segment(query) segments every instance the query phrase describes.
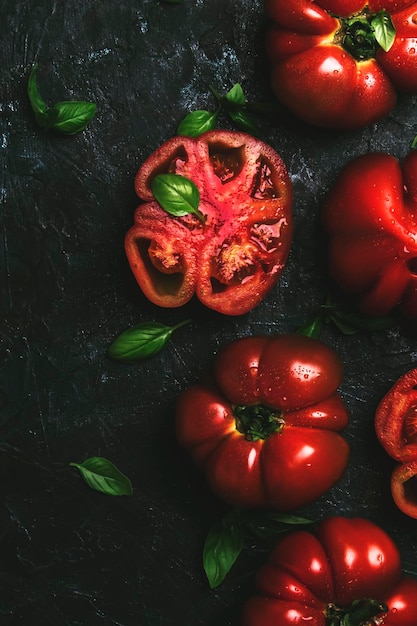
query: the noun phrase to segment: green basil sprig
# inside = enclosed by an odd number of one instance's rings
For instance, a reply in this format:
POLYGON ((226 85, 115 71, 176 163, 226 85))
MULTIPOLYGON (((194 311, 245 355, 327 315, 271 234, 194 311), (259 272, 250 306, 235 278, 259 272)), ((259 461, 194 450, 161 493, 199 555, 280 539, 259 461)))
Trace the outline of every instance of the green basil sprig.
POLYGON ((388 52, 394 43, 396 35, 396 30, 390 14, 384 9, 382 9, 372 18, 371 23, 375 36, 377 42, 385 52, 388 52))
POLYGON ((249 103, 246 99, 242 87, 239 83, 235 83, 231 89, 223 96, 218 93, 213 87, 209 87, 217 102, 217 107, 214 112, 203 110, 197 110, 190 113, 182 120, 177 129, 177 134, 194 137, 198 136, 204 132, 215 128, 218 117, 222 111, 241 129, 254 135, 258 134, 258 127, 251 114, 252 111, 268 112, 266 111, 276 110, 276 105, 270 105, 259 103, 249 103))
POLYGON ((34 65, 29 78, 27 91, 31 106, 35 114, 35 119, 39 126, 47 130, 51 129, 62 134, 69 135, 73 135, 84 129, 94 116, 96 111, 96 106, 94 103, 79 101, 64 101, 55 103, 52 107, 48 107, 41 95, 36 80, 38 66, 34 65))
POLYGON ((95 456, 85 460, 83 463, 70 463, 70 466, 76 467, 80 472, 84 480, 90 488, 105 494, 115 496, 132 495, 133 491, 131 481, 122 473, 108 460, 102 457, 95 456))
POLYGON ((290 527, 312 524, 311 520, 301 517, 270 512, 263 512, 233 509, 211 528, 206 538, 203 549, 203 565, 210 587, 214 588, 220 585, 238 558, 244 547, 246 538, 251 535, 269 541, 275 541, 278 535, 288 531, 290 527))
POLYGON ((206 218, 198 208, 200 200, 200 194, 198 189, 194 182, 187 178, 178 174, 159 174, 152 180, 151 187, 155 198, 162 208, 171 215, 176 216, 183 216, 189 214, 195 214, 201 222, 205 224, 206 218))
POLYGON ((188 319, 173 326, 169 326, 156 322, 142 322, 122 332, 109 347, 107 352, 108 356, 116 360, 124 362, 133 362, 143 360, 151 357, 160 352, 169 340, 173 332, 191 321, 188 319))

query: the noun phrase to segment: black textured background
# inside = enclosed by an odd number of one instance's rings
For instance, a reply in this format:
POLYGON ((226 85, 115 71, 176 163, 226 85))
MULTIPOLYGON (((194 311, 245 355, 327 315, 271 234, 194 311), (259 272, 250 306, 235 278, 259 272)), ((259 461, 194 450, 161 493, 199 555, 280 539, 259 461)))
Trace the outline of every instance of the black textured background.
MULTIPOLYGON (((124 255, 123 239, 137 205, 132 182, 139 165, 155 148, 175 134, 178 123, 191 109, 216 107, 207 85, 224 93, 239 81, 249 101, 271 99, 263 41, 265 22, 261 3, 253 0, 184 0, 180 5, 151 0, 46 0, 40 1, 0 0, 1 30, 0 117, 1 193, 0 436, 0 626, 225 626, 238 623, 241 605, 253 588, 253 574, 265 555, 265 548, 256 542, 249 544, 223 585, 210 591, 201 564, 202 543, 209 529, 226 510, 209 492, 203 480, 173 440, 173 412, 178 392, 197 380, 221 345, 241 335, 293 331, 324 301, 328 289, 319 212, 325 194, 343 163, 365 151, 383 149, 401 157, 406 153, 417 129, 417 98, 402 96, 395 111, 385 120, 359 132, 339 133, 310 128, 287 115, 260 118, 261 137, 284 157, 294 185, 295 234, 289 261, 279 284, 256 310, 236 319, 209 312, 194 301, 181 310, 161 310, 149 303, 137 288, 124 255), (84 132, 69 138, 38 129, 25 92, 32 64, 39 63, 38 86, 47 103, 73 99, 96 101, 97 115, 84 132), (147 363, 126 366, 108 360, 105 351, 117 334, 137 322, 151 320, 173 324, 190 316, 193 324, 178 330, 165 350, 147 363), (95 455, 106 456, 133 480, 134 497, 114 498, 91 491, 68 463, 95 455)), ((364 515, 383 525, 397 541, 407 570, 417 575, 417 523, 403 516, 392 504, 388 485, 392 464, 376 443, 372 417, 378 401, 398 377, 417 363, 417 343, 401 328, 346 337, 329 326, 321 338, 337 349, 346 366, 342 391, 352 415, 346 435, 352 447, 351 463, 341 482, 315 504, 300 512, 316 519, 329 514, 364 515)), ((232 128, 223 117, 217 127, 232 128)))

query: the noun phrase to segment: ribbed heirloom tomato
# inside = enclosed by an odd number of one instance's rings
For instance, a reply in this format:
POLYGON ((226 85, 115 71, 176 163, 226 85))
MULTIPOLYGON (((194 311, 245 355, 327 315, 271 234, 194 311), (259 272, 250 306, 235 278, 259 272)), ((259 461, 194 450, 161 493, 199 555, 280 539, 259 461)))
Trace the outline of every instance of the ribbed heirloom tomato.
POLYGON ((140 287, 149 300, 162 307, 179 307, 188 302, 195 294, 204 305, 223 314, 238 315, 245 313, 259 304, 281 275, 290 249, 293 228, 291 204, 292 200, 292 188, 289 176, 281 157, 268 145, 245 133, 215 130, 206 132, 196 138, 177 136, 166 142, 147 159, 136 175, 135 186, 138 196, 144 201, 135 212, 134 224, 126 234, 125 249, 131 268, 140 287), (160 174, 174 174, 188 179, 197 186, 199 197, 199 210, 205 220, 198 219, 194 213, 174 216, 166 212, 155 199, 151 183, 160 174))
POLYGON ((214 493, 229 504, 244 507, 261 507, 284 511, 292 510, 307 504, 322 495, 340 479, 348 463, 349 449, 347 442, 339 433, 348 423, 347 411, 338 392, 343 370, 341 361, 333 350, 319 341, 299 334, 270 336, 252 336, 238 339, 223 348, 214 361, 213 381, 200 383, 184 391, 178 399, 176 414, 176 429, 179 442, 191 455, 197 465, 202 468, 214 493))
POLYGON ((393 541, 379 526, 364 518, 343 518, 338 516, 327 518, 316 526, 313 532, 297 531, 287 534, 274 548, 267 563, 257 573, 257 595, 250 598, 243 609, 242 626, 317 626, 415 626, 417 622, 417 580, 402 575, 399 552, 393 541))
POLYGON ((326 199, 322 217, 325 228, 329 236, 329 249, 328 262, 329 272, 339 287, 351 294, 359 309, 366 314, 376 316, 386 315, 398 309, 404 317, 413 320, 417 320, 417 150, 412 150, 401 163, 394 156, 383 153, 369 153, 355 158, 344 167, 336 179, 326 199))
POLYGON ((397 91, 417 92, 417 2, 410 0, 349 0, 265 0, 265 11, 274 22, 267 35, 267 50, 271 64, 271 82, 277 98, 301 119, 319 126, 343 129, 351 129, 365 126, 385 116, 395 107, 397 100, 397 91))

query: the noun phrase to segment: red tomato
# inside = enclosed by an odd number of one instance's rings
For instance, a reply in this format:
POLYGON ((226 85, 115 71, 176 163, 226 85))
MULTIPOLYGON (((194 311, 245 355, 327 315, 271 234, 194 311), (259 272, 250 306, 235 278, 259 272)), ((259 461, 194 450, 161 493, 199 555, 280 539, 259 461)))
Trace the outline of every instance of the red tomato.
POLYGON ((380 625, 389 626, 414 626, 417 622, 417 581, 409 577, 402 576, 399 552, 391 538, 378 526, 366 519, 354 518, 330 517, 317 525, 313 532, 297 531, 287 534, 274 548, 267 563, 257 573, 257 595, 249 599, 243 610, 242 626, 292 626, 304 624, 311 626, 338 626, 342 624, 360 626, 380 625))
POLYGON ((359 307, 364 313, 372 315, 386 315, 399 307, 406 318, 417 319, 417 151, 411 151, 401 165, 396 158, 387 154, 371 153, 358 157, 346 165, 338 177, 326 200, 323 213, 323 223, 329 235, 329 272, 341 288, 356 295, 359 307))
POLYGON ((391 484, 391 490, 394 501, 400 510, 407 515, 417 519, 417 368, 411 370, 402 376, 398 380, 382 399, 377 408, 375 416, 375 428, 377 436, 381 444, 388 454, 399 463, 392 473, 391 484))
POLYGON ((267 51, 271 64, 271 84, 277 98, 294 113, 302 119, 315 125, 332 128, 351 129, 363 127, 380 119, 395 107, 397 99, 397 90, 417 92, 417 2, 410 0, 378 0, 366 2, 362 0, 299 0, 289 3, 285 0, 265 0, 265 11, 274 22, 267 34, 267 51), (381 26, 384 37, 388 31, 395 37, 389 48, 377 34, 381 26), (384 50, 378 42, 384 44, 384 50))
POLYGON ((197 465, 204 469, 209 485, 220 498, 232 505, 246 507, 268 507, 283 511, 293 510, 318 498, 337 482, 346 468, 349 454, 348 444, 339 433, 348 423, 347 411, 337 391, 342 379, 342 364, 334 351, 319 341, 300 335, 293 335, 245 337, 232 342, 221 351, 214 362, 214 383, 198 384, 183 392, 178 400, 176 422, 178 440, 191 455, 197 465))
POLYGON ((293 227, 291 207, 292 191, 290 180, 284 162, 270 146, 244 133, 225 131, 209 131, 196 138, 178 136, 168 141, 149 157, 138 171, 135 181, 136 193, 145 202, 136 209, 134 226, 128 230, 125 241, 125 249, 131 268, 140 287, 149 300, 162 307, 179 307, 188 302, 195 293, 204 305, 223 314, 238 315, 245 313, 259 304, 281 275, 290 249, 293 227), (151 187, 153 178, 160 173, 175 173, 192 180, 200 192, 200 210, 206 217, 205 224, 192 214, 174 218, 163 209, 154 198, 151 187))

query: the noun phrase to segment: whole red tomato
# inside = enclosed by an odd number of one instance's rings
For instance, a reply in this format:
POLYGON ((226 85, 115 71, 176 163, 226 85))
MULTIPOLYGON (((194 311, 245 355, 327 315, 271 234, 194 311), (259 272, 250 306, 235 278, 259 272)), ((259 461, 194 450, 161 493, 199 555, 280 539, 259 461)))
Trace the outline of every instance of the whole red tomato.
POLYGON ((341 288, 355 295, 359 307, 363 313, 378 316, 388 314, 399 307, 406 318, 417 319, 417 151, 412 150, 401 163, 393 156, 381 153, 370 153, 359 157, 348 163, 337 178, 325 202, 323 214, 323 223, 329 235, 329 272, 341 288))
POLYGON ((257 573, 257 595, 249 599, 243 610, 242 626, 292 626, 304 624, 311 626, 415 626, 417 622, 417 580, 402 575, 399 552, 391 538, 379 527, 367 519, 355 518, 330 517, 317 525, 313 532, 297 531, 287 534, 274 548, 267 563, 257 573))
POLYGON ((131 268, 140 287, 149 300, 162 307, 179 307, 188 302, 195 293, 204 305, 223 314, 238 315, 245 313, 259 304, 281 275, 290 249, 293 227, 291 207, 292 199, 292 186, 285 166, 279 155, 268 145, 245 133, 215 130, 206 132, 196 138, 177 136, 166 142, 147 159, 136 175, 135 186, 138 196, 144 201, 135 212, 135 223, 126 234, 125 249, 131 268), (197 186, 200 197, 199 211, 205 216, 205 222, 192 213, 180 216, 169 215, 157 202, 152 191, 152 182, 157 175, 164 173, 177 174, 190 180, 197 186))
POLYGON ((264 507, 284 511, 296 509, 318 498, 338 481, 347 466, 349 451, 348 444, 339 433, 348 423, 347 411, 337 391, 342 379, 342 363, 333 350, 317 340, 297 334, 272 336, 255 336, 238 339, 222 349, 214 362, 214 381, 195 385, 182 393, 178 401, 176 415, 177 436, 180 443, 191 455, 197 465, 204 469, 208 482, 215 494, 232 505, 246 507, 264 507))
POLYGON ((415 368, 400 377, 379 403, 375 416, 375 428, 378 439, 385 450, 398 464, 392 473, 391 484, 392 495, 395 503, 402 512, 409 516, 417 519, 417 369, 415 368))
POLYGON ((301 119, 318 126, 343 129, 351 129, 363 127, 383 117, 396 106, 397 90, 417 92, 417 2, 410 0, 297 0, 290 2, 283 0, 265 0, 265 11, 274 23, 267 33, 267 51, 271 64, 271 85, 278 99, 301 119))

